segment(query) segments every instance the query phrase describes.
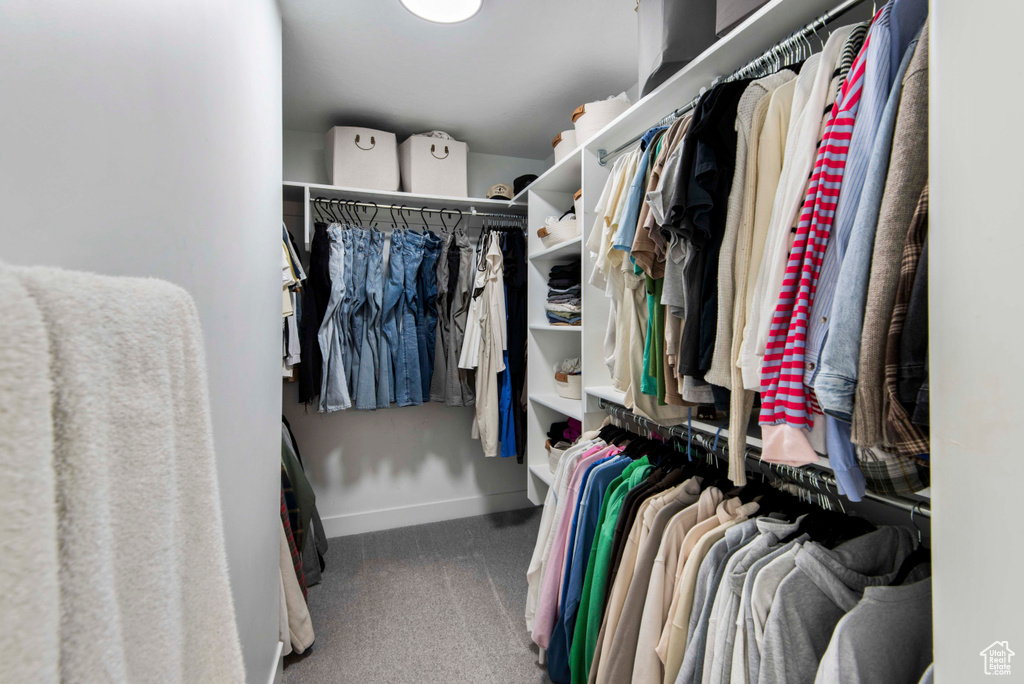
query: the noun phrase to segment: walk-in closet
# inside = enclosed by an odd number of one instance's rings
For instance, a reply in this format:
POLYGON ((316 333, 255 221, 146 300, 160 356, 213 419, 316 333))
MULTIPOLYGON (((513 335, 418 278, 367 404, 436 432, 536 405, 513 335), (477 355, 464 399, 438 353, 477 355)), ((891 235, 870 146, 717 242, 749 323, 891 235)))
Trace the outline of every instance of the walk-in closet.
POLYGON ((1014 87, 1019 2, 934 0, 108 0, 0 0, 0 202, 8 212, 0 265, 5 341, 0 354, 0 682, 648 684, 955 684, 1021 677, 1024 650, 1023 544, 1013 522, 1024 471, 1016 440, 1024 415, 1017 225, 1021 144, 1001 126, 1024 99, 1014 87))

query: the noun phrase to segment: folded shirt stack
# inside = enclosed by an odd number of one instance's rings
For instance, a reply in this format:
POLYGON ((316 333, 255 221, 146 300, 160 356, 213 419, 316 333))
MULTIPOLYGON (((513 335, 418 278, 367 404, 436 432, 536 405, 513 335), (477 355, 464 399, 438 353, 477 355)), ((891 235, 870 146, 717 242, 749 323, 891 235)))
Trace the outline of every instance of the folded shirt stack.
POLYGON ((546 307, 546 313, 548 322, 553 325, 573 325, 577 326, 581 324, 581 264, 578 260, 567 264, 557 265, 551 268, 549 274, 548 293, 546 307))

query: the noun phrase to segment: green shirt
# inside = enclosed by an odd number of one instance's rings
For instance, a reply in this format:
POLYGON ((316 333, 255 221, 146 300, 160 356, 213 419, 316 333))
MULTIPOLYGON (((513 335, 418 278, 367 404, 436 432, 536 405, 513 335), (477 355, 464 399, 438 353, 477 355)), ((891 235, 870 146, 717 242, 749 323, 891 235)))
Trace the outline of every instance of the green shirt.
POLYGON ((600 511, 597 529, 588 562, 569 658, 569 664, 573 682, 587 682, 604 610, 604 601, 610 569, 614 530, 621 506, 628 491, 643 481, 653 469, 646 456, 632 463, 614 480, 610 483, 600 511))
POLYGON ((643 374, 641 381, 641 393, 657 397, 659 405, 665 405, 664 348, 665 320, 665 308, 661 303, 664 279, 653 279, 646 275, 645 280, 647 296, 648 313, 647 336, 645 340, 643 374))

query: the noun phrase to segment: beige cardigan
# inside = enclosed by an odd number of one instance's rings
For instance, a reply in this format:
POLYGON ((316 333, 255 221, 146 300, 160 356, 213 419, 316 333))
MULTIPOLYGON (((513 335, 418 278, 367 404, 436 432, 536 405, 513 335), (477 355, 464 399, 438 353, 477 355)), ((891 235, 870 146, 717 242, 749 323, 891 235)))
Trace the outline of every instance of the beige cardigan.
POLYGON ((885 351, 899 277, 903 246, 922 191, 928 179, 928 25, 927 20, 903 81, 903 89, 894 133, 891 157, 894 161, 890 166, 880 210, 873 252, 858 366, 858 375, 852 420, 852 441, 863 448, 882 445, 884 368, 885 351))
POLYGON ((733 498, 720 504, 715 516, 691 529, 684 540, 684 551, 689 550, 685 562, 680 564, 672 604, 657 648, 657 652, 665 666, 663 681, 667 684, 675 684, 685 654, 688 628, 697 577, 700 566, 711 547, 725 535, 726 530, 757 512, 758 503, 742 504, 739 499, 733 498))
POLYGON ((724 497, 717 487, 710 487, 702 492, 699 500, 674 516, 669 522, 663 534, 652 572, 642 618, 632 677, 633 684, 661 684, 663 676, 663 666, 655 650, 663 628, 673 598, 676 574, 680 563, 685 562, 684 543, 687 532, 696 525, 714 517, 718 506, 724 497))

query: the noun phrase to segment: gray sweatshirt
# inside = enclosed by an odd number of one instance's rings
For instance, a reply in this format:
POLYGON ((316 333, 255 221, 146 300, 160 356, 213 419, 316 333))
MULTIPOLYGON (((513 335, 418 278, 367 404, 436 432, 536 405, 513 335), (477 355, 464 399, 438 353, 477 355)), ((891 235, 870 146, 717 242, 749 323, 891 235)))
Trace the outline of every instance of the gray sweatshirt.
POLYGON ((737 618, 740 608, 742 590, 748 570, 758 560, 762 558, 778 545, 780 539, 787 536, 799 526, 801 519, 792 522, 762 515, 756 521, 759 535, 733 555, 727 564, 714 601, 704 657, 702 683, 729 682, 731 670, 733 650, 737 632, 737 618))
POLYGON ((747 573, 741 593, 740 612, 738 618, 730 680, 732 684, 757 684, 760 659, 760 651, 754 624, 755 618, 753 608, 753 594, 755 583, 761 571, 778 558, 792 551, 799 545, 809 540, 809 536, 805 533, 796 539, 785 544, 774 547, 767 555, 753 563, 747 573))
POLYGON ((894 578, 904 558, 913 550, 915 543, 909 531, 903 528, 887 526, 851 540, 832 550, 813 542, 804 545, 796 555, 796 567, 782 582, 776 592, 765 628, 759 676, 759 684, 793 684, 813 681, 820 661, 827 648, 836 625, 845 614, 855 607, 867 587, 888 585, 894 578))
POLYGON ((817 671, 816 684, 828 684, 846 682, 917 682, 925 672, 932 660, 931 580, 926 579, 909 585, 866 588, 863 599, 837 625, 817 671))

